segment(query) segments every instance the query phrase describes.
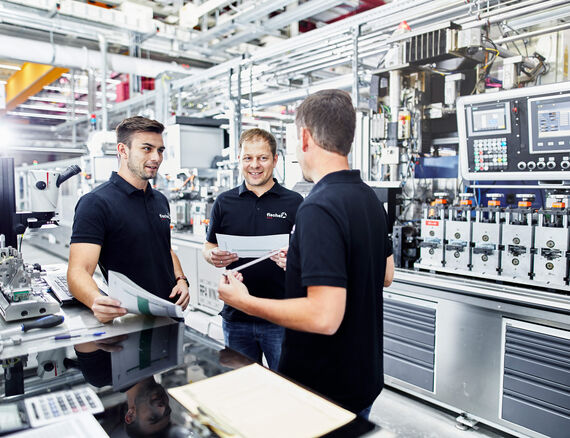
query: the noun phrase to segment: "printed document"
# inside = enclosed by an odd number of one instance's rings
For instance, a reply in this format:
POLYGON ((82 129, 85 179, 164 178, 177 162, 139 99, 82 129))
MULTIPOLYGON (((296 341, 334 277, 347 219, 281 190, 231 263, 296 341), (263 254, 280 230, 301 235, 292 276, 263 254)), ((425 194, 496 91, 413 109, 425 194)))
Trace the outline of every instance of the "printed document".
POLYGON ((247 438, 291 438, 307 438, 321 436, 352 421, 357 415, 336 405, 257 364, 253 364, 229 372, 177 388, 168 389, 169 393, 202 422, 222 431, 227 436, 235 436, 247 438))
POLYGON ((241 236, 222 234, 216 233, 219 249, 237 254, 241 258, 257 258, 265 255, 272 251, 289 246, 289 234, 268 235, 258 236, 241 236))
POLYGON ((13 438, 108 438, 109 436, 104 430, 92 414, 85 413, 60 417, 62 421, 41 427, 24 431, 16 434, 10 435, 13 438))
POLYGON ((122 307, 126 308, 130 313, 158 316, 165 316, 177 318, 183 318, 183 313, 181 307, 158 297, 152 294, 140 287, 126 276, 115 271, 109 271, 108 282, 108 295, 120 301, 122 307))

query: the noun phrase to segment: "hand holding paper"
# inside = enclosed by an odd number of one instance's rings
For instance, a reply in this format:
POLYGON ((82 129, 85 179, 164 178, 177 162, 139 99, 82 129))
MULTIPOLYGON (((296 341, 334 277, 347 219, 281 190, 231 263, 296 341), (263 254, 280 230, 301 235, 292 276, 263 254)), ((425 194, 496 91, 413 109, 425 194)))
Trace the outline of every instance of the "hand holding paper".
POLYGON ((260 236, 240 236, 221 234, 216 234, 219 249, 225 251, 232 253, 236 253, 240 258, 256 258, 261 257, 272 251, 288 246, 289 242, 289 234, 268 235, 260 236))
POLYGON ((150 293, 137 285, 124 275, 114 271, 109 271, 109 288, 108 292, 109 296, 120 301, 122 307, 127 309, 128 312, 139 314, 159 316, 166 316, 178 318, 183 318, 182 308, 150 293))

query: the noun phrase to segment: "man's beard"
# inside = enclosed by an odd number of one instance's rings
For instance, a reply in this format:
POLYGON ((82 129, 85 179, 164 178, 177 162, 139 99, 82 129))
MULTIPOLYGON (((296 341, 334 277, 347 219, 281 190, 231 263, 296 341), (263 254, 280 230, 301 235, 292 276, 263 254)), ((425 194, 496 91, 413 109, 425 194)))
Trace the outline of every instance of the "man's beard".
POLYGON ((155 177, 151 176, 150 176, 146 174, 144 168, 145 170, 144 164, 141 170, 130 159, 127 162, 127 166, 128 168, 131 172, 132 173, 138 177, 143 180, 149 180, 155 177))

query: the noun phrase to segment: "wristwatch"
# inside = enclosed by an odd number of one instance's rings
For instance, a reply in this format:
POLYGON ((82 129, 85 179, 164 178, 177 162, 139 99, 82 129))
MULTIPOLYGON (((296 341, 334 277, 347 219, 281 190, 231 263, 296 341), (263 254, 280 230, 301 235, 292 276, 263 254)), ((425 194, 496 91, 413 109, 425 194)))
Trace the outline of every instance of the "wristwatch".
POLYGON ((184 280, 186 283, 189 288, 189 285, 190 287, 189 282, 186 276, 182 275, 181 275, 177 277, 176 278, 176 282, 178 282, 180 280, 184 280))

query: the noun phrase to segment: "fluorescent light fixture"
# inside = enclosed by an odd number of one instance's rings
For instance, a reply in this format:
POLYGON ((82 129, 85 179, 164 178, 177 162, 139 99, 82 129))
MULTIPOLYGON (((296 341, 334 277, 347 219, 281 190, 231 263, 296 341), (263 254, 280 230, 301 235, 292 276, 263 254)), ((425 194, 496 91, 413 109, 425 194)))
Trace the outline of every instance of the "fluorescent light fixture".
POLYGON ((21 70, 21 67, 16 65, 2 64, 0 64, 0 69, 13 70, 17 71, 21 70))
POLYGON ((8 111, 7 114, 8 115, 20 117, 42 118, 49 119, 53 119, 66 120, 70 117, 64 115, 44 114, 38 113, 22 112, 8 111))

